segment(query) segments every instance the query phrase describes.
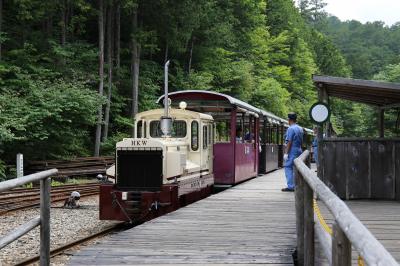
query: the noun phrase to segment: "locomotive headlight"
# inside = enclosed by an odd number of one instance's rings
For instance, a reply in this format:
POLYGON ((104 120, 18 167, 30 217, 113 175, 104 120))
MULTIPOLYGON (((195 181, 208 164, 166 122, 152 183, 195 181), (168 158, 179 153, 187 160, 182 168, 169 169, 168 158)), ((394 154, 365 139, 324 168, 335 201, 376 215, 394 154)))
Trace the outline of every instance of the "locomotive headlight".
POLYGON ((128 192, 122 192, 121 198, 123 198, 121 199, 126 201, 128 197, 128 192))
POLYGON ((182 100, 179 104, 179 108, 184 110, 185 108, 186 110, 187 104, 187 103, 183 101, 182 100))

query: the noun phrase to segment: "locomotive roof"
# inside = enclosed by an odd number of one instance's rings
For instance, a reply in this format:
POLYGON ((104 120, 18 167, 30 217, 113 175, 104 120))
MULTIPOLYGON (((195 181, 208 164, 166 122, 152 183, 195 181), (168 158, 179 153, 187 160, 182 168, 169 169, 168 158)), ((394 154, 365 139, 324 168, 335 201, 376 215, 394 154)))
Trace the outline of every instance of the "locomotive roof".
MULTIPOLYGON (((184 109, 180 109, 172 108, 170 110, 170 114, 174 116, 174 115, 178 115, 185 116, 189 118, 200 119, 209 120, 213 120, 213 117, 207 114, 202 113, 188 110, 184 109)), ((151 115, 157 116, 158 119, 159 117, 159 116, 164 114, 164 109, 154 109, 146 111, 137 114, 138 119, 139 118, 147 116, 153 116, 151 115)))

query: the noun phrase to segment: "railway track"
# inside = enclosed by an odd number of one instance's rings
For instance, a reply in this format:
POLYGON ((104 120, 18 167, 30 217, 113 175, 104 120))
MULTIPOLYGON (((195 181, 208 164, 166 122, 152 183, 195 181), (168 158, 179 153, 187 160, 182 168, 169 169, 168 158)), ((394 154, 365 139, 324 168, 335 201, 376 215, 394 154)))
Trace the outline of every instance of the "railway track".
MULTIPOLYGON (((96 233, 86 237, 84 237, 78 240, 73 241, 61 246, 51 250, 50 252, 50 256, 53 257, 62 253, 67 250, 72 249, 70 248, 76 247, 89 241, 114 232, 126 229, 132 227, 132 225, 127 226, 126 223, 122 222, 115 225, 106 228, 96 233)), ((23 265, 29 265, 36 262, 39 262, 41 256, 37 255, 24 260, 14 265, 22 266, 23 265)))
MULTIPOLYGON (((30 189, 16 189, 6 192, 0 193, 0 215, 10 212, 33 207, 39 206, 40 202, 40 189, 36 188, 32 188, 30 189)), ((81 197, 85 197, 99 194, 99 183, 86 183, 88 184, 72 185, 67 185, 52 187, 51 190, 51 203, 62 201, 69 197, 72 191, 78 191, 81 195, 81 197)))
POLYGON ((57 178, 64 177, 87 176, 95 176, 98 174, 106 174, 106 169, 110 167, 115 161, 114 157, 110 156, 105 156, 101 157, 86 157, 78 158, 67 160, 57 160, 35 161, 29 161, 25 171, 27 174, 46 170, 54 168, 58 168, 58 173, 54 176, 57 178))

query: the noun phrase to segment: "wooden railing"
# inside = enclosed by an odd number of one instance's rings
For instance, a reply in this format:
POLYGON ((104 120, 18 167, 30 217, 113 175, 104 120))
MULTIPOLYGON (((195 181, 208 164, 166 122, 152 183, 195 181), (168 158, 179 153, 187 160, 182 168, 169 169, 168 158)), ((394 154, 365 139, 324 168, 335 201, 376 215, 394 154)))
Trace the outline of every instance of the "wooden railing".
POLYGON ((21 177, 1 182, 0 185, 0 193, 32 182, 40 181, 40 216, 35 218, 20 226, 5 236, 0 239, 0 249, 1 249, 24 235, 36 227, 40 225, 40 266, 46 266, 50 264, 50 197, 51 181, 50 177, 57 174, 58 170, 56 169, 49 170, 21 177))
POLYGON ((389 266, 398 264, 392 256, 361 222, 356 217, 342 200, 335 195, 317 176, 316 173, 309 168, 309 152, 305 151, 300 157, 295 160, 295 168, 296 188, 295 193, 296 215, 297 243, 297 252, 298 264, 308 266, 314 265, 315 252, 314 251, 314 233, 319 241, 325 256, 331 265, 337 265, 344 266, 351 265, 351 247, 353 246, 363 259, 367 265, 380 265, 389 266), (332 228, 332 236, 323 229, 323 225, 318 220, 314 222, 314 196, 318 198, 327 208, 332 214, 334 218, 334 222, 332 228))

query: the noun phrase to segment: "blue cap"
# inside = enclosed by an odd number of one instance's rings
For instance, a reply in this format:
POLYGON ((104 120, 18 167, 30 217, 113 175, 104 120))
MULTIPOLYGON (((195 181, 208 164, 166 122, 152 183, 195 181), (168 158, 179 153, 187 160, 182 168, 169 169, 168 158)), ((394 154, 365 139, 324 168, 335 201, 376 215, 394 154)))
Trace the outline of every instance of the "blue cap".
POLYGON ((293 112, 292 112, 288 114, 288 119, 292 120, 296 120, 297 118, 297 114, 293 112))

